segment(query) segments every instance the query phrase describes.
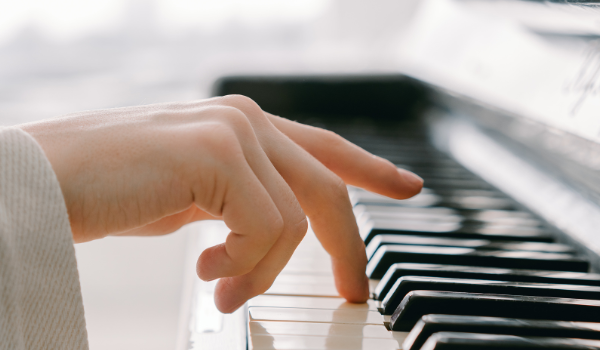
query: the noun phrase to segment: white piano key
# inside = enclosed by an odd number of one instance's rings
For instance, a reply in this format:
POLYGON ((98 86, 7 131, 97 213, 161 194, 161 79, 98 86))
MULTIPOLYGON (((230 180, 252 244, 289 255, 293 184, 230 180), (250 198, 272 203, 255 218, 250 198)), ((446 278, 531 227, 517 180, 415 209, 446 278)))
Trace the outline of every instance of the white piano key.
POLYGON ((314 248, 316 249, 315 253, 325 253, 326 255, 326 252, 318 239, 313 232, 309 230, 298 247, 300 249, 310 248, 314 248))
POLYGON ((325 275, 333 275, 331 264, 329 260, 325 261, 314 260, 308 259, 294 259, 294 256, 282 271, 283 274, 290 273, 295 273, 325 275))
POLYGON ((323 259, 329 259, 328 253, 320 246, 319 242, 318 245, 301 245, 297 247, 294 253, 297 255, 301 254, 305 256, 309 256, 318 258, 323 259))
POLYGON ((288 266, 300 265, 303 266, 311 271, 332 271, 330 258, 325 259, 321 259, 307 256, 303 256, 301 257, 296 255, 291 258, 287 265, 288 266))
POLYGON ((369 288, 371 293, 373 293, 375 290, 377 286, 380 281, 381 280, 369 279, 369 288))
POLYGON ((349 193, 350 199, 352 204, 355 205, 359 203, 368 204, 388 204, 411 207, 429 207, 441 202, 441 196, 434 194, 430 189, 424 188, 421 193, 409 199, 403 200, 398 200, 390 198, 377 194, 363 190, 359 190, 349 193))
POLYGON ((315 297, 293 296, 260 295, 249 300, 247 305, 250 307, 256 306, 269 307, 284 307, 308 309, 308 308, 317 309, 322 309, 359 310, 367 310, 376 311, 379 304, 377 301, 370 299, 365 303, 359 304, 346 302, 344 298, 315 297))
POLYGON ((308 233, 303 239, 299 245, 298 245, 297 249, 304 250, 309 249, 307 248, 314 249, 313 253, 318 254, 327 254, 325 250, 322 246, 320 242, 313 233, 308 233))
POLYGON ((333 278, 333 273, 331 267, 327 268, 314 268, 311 266, 304 266, 300 264, 296 264, 294 265, 288 265, 284 268, 280 274, 313 274, 317 275, 330 276, 333 278))
POLYGON ((311 252, 304 252, 300 251, 300 252, 296 251, 292 257, 290 259, 288 263, 308 261, 317 261, 320 263, 327 263, 327 266, 331 264, 329 255, 323 254, 318 254, 311 252))
POLYGON ((385 350, 397 350, 401 348, 396 340, 390 339, 364 338, 352 338, 341 336, 330 337, 316 336, 269 335, 254 335, 250 337, 249 349, 254 350, 364 350, 372 349, 385 350))
POLYGON ((404 342, 409 332, 395 332, 389 331, 382 325, 365 325, 343 324, 318 323, 302 322, 283 322, 261 321, 254 321, 249 323, 249 333, 252 335, 300 335, 323 336, 337 336, 365 338, 395 339, 400 345, 404 342))
POLYGON ((364 310, 340 309, 335 310, 321 309, 308 309, 281 307, 255 307, 249 307, 250 321, 285 321, 308 322, 341 323, 339 324, 367 324, 382 325, 384 321, 382 316, 379 312, 366 309, 364 310))
POLYGON ((333 279, 328 276, 324 276, 309 274, 297 274, 293 275, 279 275, 274 282, 278 282, 286 284, 333 284, 333 279))
POLYGON ((298 295, 313 296, 340 297, 335 286, 332 276, 326 275, 302 274, 280 274, 277 278, 269 290, 266 291, 265 294, 272 295, 298 295))
POLYGON ((310 284, 289 284, 279 283, 275 282, 271 288, 264 293, 268 295, 286 295, 309 296, 335 297, 339 296, 335 286, 326 285, 310 284))

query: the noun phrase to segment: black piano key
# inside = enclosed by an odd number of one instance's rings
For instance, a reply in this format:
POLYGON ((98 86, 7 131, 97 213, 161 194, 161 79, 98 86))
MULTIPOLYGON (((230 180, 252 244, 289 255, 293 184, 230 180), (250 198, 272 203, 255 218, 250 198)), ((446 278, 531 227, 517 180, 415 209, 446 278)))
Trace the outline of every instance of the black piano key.
POLYGON ((419 152, 411 151, 415 154, 406 154, 398 155, 397 150, 392 153, 388 152, 378 152, 378 155, 383 158, 387 159, 394 163, 405 164, 409 165, 426 164, 421 161, 425 158, 429 158, 427 160, 428 164, 436 166, 438 168, 448 168, 446 167, 454 168, 455 162, 445 157, 441 157, 427 152, 419 152))
POLYGON ((447 180, 470 181, 481 181, 481 179, 472 174, 455 172, 443 173, 436 171, 421 171, 418 175, 426 181, 447 180))
POLYGON ((441 171, 438 167, 425 165, 419 165, 415 164, 407 165, 396 163, 397 166, 401 167, 405 166, 409 168, 421 176, 421 173, 424 178, 431 177, 452 177, 473 178, 477 178, 474 174, 467 170, 461 167, 447 167, 441 171))
POLYGON ((372 228, 381 230, 400 231, 423 231, 444 232, 501 234, 522 235, 526 235, 538 232, 545 232, 548 230, 543 227, 539 221, 512 219, 506 218, 502 220, 490 221, 472 220, 458 214, 458 211, 448 208, 426 207, 428 208, 414 208, 387 206, 385 209, 378 208, 373 211, 369 210, 374 206, 359 205, 355 208, 354 212, 359 215, 362 222, 368 222, 372 223, 372 228), (450 214, 434 213, 433 209, 446 209, 455 213, 450 214), (432 213, 425 213, 428 209, 432 213), (408 212, 409 209, 413 209, 413 212, 408 212), (396 211, 393 209, 401 209, 396 211), (421 213, 417 213, 418 209, 421 213))
POLYGON ((576 322, 537 320, 503 318, 495 317, 465 316, 430 314, 422 317, 412 329, 403 344, 403 350, 418 350, 432 334, 439 332, 464 332, 486 334, 496 334, 522 336, 575 338, 600 340, 600 323, 576 322))
POLYGON ((542 222, 530 216, 522 215, 524 212, 518 212, 494 210, 467 211, 448 208, 436 207, 407 207, 391 205, 360 204, 354 207, 355 214, 365 215, 376 221, 388 219, 393 220, 421 220, 426 221, 430 220, 437 221, 459 221, 464 225, 472 227, 485 227, 485 225, 527 227, 542 227, 542 222))
POLYGON ((478 211, 459 211, 459 213, 466 217, 466 221, 495 223, 498 224, 506 224, 524 226, 538 226, 542 225, 541 221, 535 218, 530 214, 525 212, 519 211, 493 210, 480 210, 478 211))
POLYGON ((442 201, 437 205, 445 207, 468 210, 512 210, 516 209, 515 203, 511 199, 500 197, 474 196, 463 196, 443 197, 442 201))
POLYGON ((421 350, 528 350, 538 349, 559 350, 585 350, 600 349, 600 341, 594 340, 582 339, 547 337, 524 337, 508 335, 498 335, 471 333, 449 332, 439 332, 430 337, 421 348, 421 350))
POLYGON ((470 189, 450 188, 445 189, 436 189, 434 192, 443 196, 446 198, 450 197, 455 198, 469 197, 486 198, 494 198, 509 199, 505 194, 493 188, 485 190, 477 189, 470 189))
POLYGON ((367 205, 382 205, 406 207, 431 207, 436 205, 442 201, 442 197, 436 194, 431 190, 427 188, 423 188, 420 194, 416 195, 416 196, 406 200, 397 200, 373 193, 360 190, 350 193, 350 198, 352 205, 358 205, 362 204, 367 205))
POLYGON ((563 244, 539 242, 499 241, 494 241, 479 239, 463 239, 406 235, 378 235, 371 240, 366 248, 367 255, 369 259, 371 258, 379 247, 386 245, 413 245, 434 246, 457 247, 490 250, 513 250, 532 251, 573 254, 574 250, 573 248, 563 244))
POLYGON ((448 208, 430 207, 405 207, 377 205, 361 205, 354 206, 353 210, 359 223, 381 222, 385 223, 389 221, 395 223, 402 222, 404 226, 413 222, 423 225, 440 224, 450 223, 455 227, 465 221, 464 217, 459 215, 457 211, 448 208))
POLYGON ((417 290, 424 290, 473 293, 500 294, 521 295, 579 299, 600 300, 600 287, 573 285, 562 285, 543 283, 529 283, 483 280, 463 279, 459 279, 435 277, 406 276, 398 279, 395 283, 382 302, 382 306, 381 310, 384 315, 392 315, 400 303, 409 292, 417 290))
POLYGON ((367 266, 367 276, 372 279, 381 279, 390 267, 396 262, 405 262, 445 264, 471 266, 513 268, 536 270, 571 271, 578 272, 586 272, 589 268, 589 261, 567 254, 521 251, 478 250, 467 248, 425 246, 387 245, 379 248, 369 262, 367 266))
POLYGON ((488 294, 430 291, 414 291, 407 294, 393 314, 390 319, 390 328, 395 331, 409 331, 422 316, 429 314, 441 314, 496 317, 536 319, 589 322, 600 322, 600 301, 592 300, 560 298, 529 296, 520 296, 497 294, 488 294))
POLYGON ((462 232, 473 232, 493 234, 497 233, 501 234, 507 232, 514 234, 529 234, 533 232, 547 232, 547 229, 541 226, 522 225, 516 224, 499 223, 495 222, 480 222, 469 220, 464 220, 461 222, 462 226, 460 230, 462 232))
POLYGON ((406 222, 390 220, 372 220, 359 226, 361 236, 367 245, 374 237, 381 234, 412 235, 467 239, 483 239, 499 241, 519 241, 542 242, 550 243, 555 240, 545 229, 534 227, 521 227, 490 225, 476 228, 472 230, 465 230, 460 222, 440 222, 432 223, 413 221, 406 222))
POLYGON ((402 165, 405 164, 409 166, 420 167, 425 167, 438 169, 441 173, 445 169, 465 169, 455 161, 450 159, 436 159, 432 160, 422 159, 419 160, 415 159, 408 159, 392 154, 385 154, 380 156, 387 159, 393 163, 402 165))
POLYGON ((600 274, 575 272, 535 270, 492 268, 469 266, 446 265, 411 263, 396 263, 390 267, 377 286, 374 292, 374 299, 382 301, 397 279, 403 276, 416 276, 437 277, 462 278, 492 280, 520 282, 587 285, 590 286, 600 286, 600 274))
POLYGON ((412 206, 425 207, 434 205, 468 211, 479 210, 500 210, 511 211, 515 209, 514 202, 503 194, 493 190, 469 190, 454 188, 433 188, 425 187, 421 194, 413 199, 403 200, 396 200, 387 198, 364 191, 359 191, 351 196, 352 205, 361 204, 403 206, 412 206), (422 200, 426 198, 430 200, 427 202, 422 200))
POLYGON ((373 153, 382 154, 392 154, 396 155, 400 154, 409 153, 412 155, 417 155, 419 161, 429 159, 429 157, 439 157, 449 159, 448 156, 442 153, 427 143, 420 142, 398 143, 397 140, 389 139, 382 142, 384 140, 377 139, 359 140, 355 138, 352 139, 362 145, 360 146, 373 153))
POLYGON ((477 179, 471 179, 467 180, 442 178, 439 177, 435 178, 426 179, 428 188, 437 189, 456 189, 489 190, 493 190, 493 187, 489 184, 481 180, 477 179))
POLYGON ((448 220, 459 221, 463 220, 463 216, 461 216, 459 211, 450 208, 434 207, 412 207, 378 204, 357 204, 354 208, 355 213, 362 214, 366 214, 370 217, 387 217, 392 219, 415 220, 423 220, 446 221, 448 220))

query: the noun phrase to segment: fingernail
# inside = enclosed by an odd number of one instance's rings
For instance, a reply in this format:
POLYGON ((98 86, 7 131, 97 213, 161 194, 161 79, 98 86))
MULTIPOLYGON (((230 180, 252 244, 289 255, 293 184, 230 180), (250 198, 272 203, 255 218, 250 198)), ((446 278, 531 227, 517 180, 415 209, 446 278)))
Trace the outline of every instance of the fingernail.
POLYGON ((398 168, 398 170, 401 175, 406 182, 410 185, 415 188, 420 188, 423 186, 424 180, 419 176, 409 171, 404 169, 398 168))

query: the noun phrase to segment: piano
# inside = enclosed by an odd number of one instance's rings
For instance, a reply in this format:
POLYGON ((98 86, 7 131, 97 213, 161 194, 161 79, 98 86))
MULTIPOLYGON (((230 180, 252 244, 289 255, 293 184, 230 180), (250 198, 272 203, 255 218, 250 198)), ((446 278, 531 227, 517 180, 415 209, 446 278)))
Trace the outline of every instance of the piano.
MULTIPOLYGON (((243 94, 253 98, 263 109, 282 116, 335 131, 360 146, 424 177, 424 190, 412 199, 397 201, 355 188, 348 188, 359 228, 367 249, 372 298, 365 304, 349 304, 337 295, 327 255, 310 231, 272 287, 232 314, 219 314, 213 303, 214 282, 201 282, 191 273, 184 286, 179 344, 179 350, 224 349, 240 350, 345 349, 600 349, 600 102, 600 9, 591 2, 537 1, 423 0, 397 53, 398 71, 388 75, 228 76, 215 83, 214 95, 243 94)), ((222 242, 228 231, 221 222, 201 222, 183 228, 192 233, 187 256, 191 267, 202 249, 222 242)))

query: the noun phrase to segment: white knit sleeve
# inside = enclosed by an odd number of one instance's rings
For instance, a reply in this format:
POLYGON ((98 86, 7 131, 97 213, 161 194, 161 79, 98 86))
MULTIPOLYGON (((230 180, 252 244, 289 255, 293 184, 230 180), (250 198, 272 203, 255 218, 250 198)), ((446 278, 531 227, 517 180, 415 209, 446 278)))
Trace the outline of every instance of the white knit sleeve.
POLYGON ((31 136, 16 128, 0 128, 0 350, 51 349, 88 349, 87 336, 75 254, 66 207, 58 181, 42 149, 31 136))

